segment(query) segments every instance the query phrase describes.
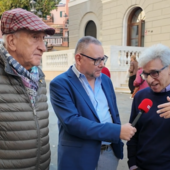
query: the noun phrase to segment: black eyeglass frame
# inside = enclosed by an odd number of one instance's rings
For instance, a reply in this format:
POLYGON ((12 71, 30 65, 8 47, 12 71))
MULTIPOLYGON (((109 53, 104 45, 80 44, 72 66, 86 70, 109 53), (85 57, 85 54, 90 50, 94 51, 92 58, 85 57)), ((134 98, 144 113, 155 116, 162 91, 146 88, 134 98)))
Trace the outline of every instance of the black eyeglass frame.
POLYGON ((104 57, 103 58, 99 58, 95 59, 84 54, 81 53, 79 54, 90 59, 94 61, 94 65, 97 66, 101 63, 102 60, 104 62, 104 66, 107 61, 108 57, 109 56, 104 55, 104 57), (97 60, 98 62, 96 65, 97 60))
POLYGON ((146 80, 147 79, 149 75, 154 79, 159 77, 159 73, 167 67, 169 67, 167 65, 165 66, 159 70, 153 70, 149 73, 144 73, 143 71, 140 75, 143 80, 146 80), (155 74, 156 72, 156 76, 152 76, 155 74))

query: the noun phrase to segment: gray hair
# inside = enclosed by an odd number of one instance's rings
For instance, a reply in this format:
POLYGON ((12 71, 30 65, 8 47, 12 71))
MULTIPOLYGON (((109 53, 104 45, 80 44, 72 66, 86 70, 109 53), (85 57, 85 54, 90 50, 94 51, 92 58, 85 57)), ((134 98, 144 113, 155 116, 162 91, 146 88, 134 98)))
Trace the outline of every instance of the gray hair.
POLYGON ((3 43, 6 44, 6 34, 4 34, 2 38, 3 38, 3 43))
POLYGON ((92 43, 92 44, 101 45, 102 45, 100 41, 95 38, 91 36, 85 36, 81 38, 78 42, 75 49, 75 55, 80 52, 82 52, 86 49, 88 45, 92 43))
POLYGON ((138 63, 139 67, 143 67, 149 62, 155 59, 160 59, 163 65, 163 66, 170 65, 170 48, 162 44, 158 44, 154 45, 150 47, 149 47, 145 50, 144 50, 139 58, 138 63))
MULTIPOLYGON (((6 48, 8 47, 7 40, 7 35, 9 35, 9 34, 5 34, 1 37, 3 38, 3 43, 6 48)), ((19 36, 19 31, 12 33, 10 33, 16 36, 19 36)))

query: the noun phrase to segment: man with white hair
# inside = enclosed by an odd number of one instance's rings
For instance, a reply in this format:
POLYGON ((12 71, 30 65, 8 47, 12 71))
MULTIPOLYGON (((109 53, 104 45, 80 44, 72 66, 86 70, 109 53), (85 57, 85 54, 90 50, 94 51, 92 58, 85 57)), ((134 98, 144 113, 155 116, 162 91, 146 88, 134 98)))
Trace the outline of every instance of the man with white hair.
POLYGON ((138 107, 142 100, 149 98, 153 103, 153 105, 147 114, 142 114, 136 126, 137 132, 131 139, 127 144, 128 150, 128 163, 130 170, 170 170, 170 134, 169 136, 170 124, 170 116, 170 55, 170 49, 162 44, 158 44, 148 48, 144 51, 140 57, 138 62, 139 66, 143 68, 143 71, 141 75, 142 78, 147 81, 149 87, 141 90, 135 95, 133 102, 130 120, 132 123, 139 112, 138 107))
POLYGON ((22 9, 18 8, 4 12, 1 18, 1 29, 4 40, 4 46, 0 44, 0 170, 10 169, 38 170, 48 170, 50 162, 50 151, 48 122, 49 124, 48 115, 49 117, 46 93, 46 87, 43 73, 38 66, 40 65, 43 52, 47 50, 44 44, 44 37, 46 34, 53 35, 55 31, 54 29, 48 26, 38 17, 32 13, 22 9))

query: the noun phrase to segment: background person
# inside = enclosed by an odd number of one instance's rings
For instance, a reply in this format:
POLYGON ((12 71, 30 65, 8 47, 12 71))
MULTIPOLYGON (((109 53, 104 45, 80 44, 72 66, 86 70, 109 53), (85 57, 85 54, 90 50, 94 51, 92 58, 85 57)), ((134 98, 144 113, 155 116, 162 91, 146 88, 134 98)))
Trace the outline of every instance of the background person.
POLYGON ((133 93, 135 86, 134 87, 133 83, 136 77, 136 75, 138 68, 138 63, 136 59, 136 56, 134 55, 131 56, 130 67, 128 71, 129 71, 129 80, 128 84, 131 94, 133 93))
POLYGON ((104 52, 100 42, 96 39, 90 36, 87 36, 80 39, 77 44, 75 51, 75 65, 71 66, 69 70, 53 79, 50 84, 50 96, 52 105, 59 120, 59 133, 58 156, 58 170, 105 170, 103 169, 112 170, 117 170, 118 160, 123 158, 123 144, 120 139, 129 140, 133 136, 136 131, 136 129, 129 124, 120 125, 120 120, 116 102, 116 98, 112 83, 109 77, 101 73, 101 69, 103 68, 107 58, 104 54, 104 52))
POLYGON ((148 85, 145 79, 144 81, 141 76, 141 74, 143 71, 143 69, 142 68, 138 68, 137 75, 136 73, 136 78, 133 83, 133 84, 135 87, 134 91, 132 95, 132 98, 134 98, 135 94, 140 90, 144 89, 144 88, 148 87, 148 85), (137 87, 137 91, 136 89, 137 87))
POLYGON ((41 19, 32 13, 19 8, 4 12, 1 18, 1 29, 5 45, 6 46, 0 45, 0 169, 18 169, 40 170, 48 170, 50 162, 50 148, 48 131, 49 133, 48 124, 49 123, 48 116, 49 117, 46 93, 46 87, 43 73, 39 67, 43 53, 46 49, 44 43, 44 37, 46 34, 53 35, 55 30, 46 25, 41 19))
POLYGON ((106 75, 110 78, 111 77, 110 72, 108 68, 104 66, 101 71, 101 73, 105 74, 106 75))
POLYGON ((128 152, 128 164, 130 169, 133 170, 139 169, 146 170, 170 170, 170 160, 169 162, 170 154, 170 137, 169 133, 170 125, 170 117, 170 64, 170 49, 162 44, 158 44, 153 46, 146 49, 141 55, 139 59, 139 66, 143 68, 143 71, 141 75, 143 79, 147 81, 149 87, 143 89, 138 92, 135 96, 133 102, 130 120, 132 123, 139 112, 138 107, 142 100, 148 98, 153 102, 153 105, 147 114, 142 114, 136 126, 137 132, 127 144, 128 152))
MULTIPOLYGON (((110 78, 111 76, 110 72, 108 68, 104 66, 101 71, 101 73, 105 74, 106 75, 110 78)), ((107 55, 106 58, 108 59, 107 55)))

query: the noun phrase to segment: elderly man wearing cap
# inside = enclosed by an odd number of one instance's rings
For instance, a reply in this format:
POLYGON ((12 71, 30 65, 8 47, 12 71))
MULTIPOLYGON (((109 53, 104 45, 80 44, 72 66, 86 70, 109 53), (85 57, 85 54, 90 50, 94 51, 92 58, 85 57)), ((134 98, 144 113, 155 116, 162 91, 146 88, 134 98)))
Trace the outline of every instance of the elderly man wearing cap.
POLYGON ((1 20, 1 29, 5 44, 0 46, 0 170, 10 169, 38 170, 48 170, 50 162, 50 149, 48 131, 49 133, 48 124, 49 123, 48 116, 49 117, 46 93, 46 88, 44 79, 44 75, 38 65, 40 64, 43 52, 47 50, 43 42, 45 34, 53 35, 55 31, 53 28, 49 27, 40 19, 35 15, 25 10, 17 8, 3 13, 1 20))

